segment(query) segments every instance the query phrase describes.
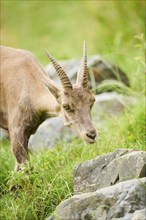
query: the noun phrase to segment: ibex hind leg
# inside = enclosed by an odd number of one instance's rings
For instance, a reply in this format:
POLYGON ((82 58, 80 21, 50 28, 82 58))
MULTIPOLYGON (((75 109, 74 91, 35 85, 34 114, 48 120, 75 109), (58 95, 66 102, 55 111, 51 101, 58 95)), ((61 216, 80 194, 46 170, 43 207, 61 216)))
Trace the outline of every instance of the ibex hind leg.
POLYGON ((19 171, 21 169, 21 165, 26 162, 26 161, 28 158, 28 141, 30 136, 28 135, 24 126, 20 127, 13 127, 13 129, 10 133, 10 137, 12 148, 13 153, 16 160, 15 169, 15 171, 19 171))

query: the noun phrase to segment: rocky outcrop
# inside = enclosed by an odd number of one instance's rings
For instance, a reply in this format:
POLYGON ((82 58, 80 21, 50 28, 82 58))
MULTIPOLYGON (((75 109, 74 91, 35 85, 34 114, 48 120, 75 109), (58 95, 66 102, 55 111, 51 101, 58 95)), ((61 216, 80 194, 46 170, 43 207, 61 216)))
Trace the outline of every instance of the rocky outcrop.
POLYGON ((71 129, 65 127, 61 118, 57 117, 55 118, 51 118, 47 120, 39 126, 39 127, 35 134, 30 137, 29 144, 29 148, 33 149, 37 149, 39 148, 43 149, 44 148, 49 149, 53 147, 57 142, 64 140, 65 141, 69 141, 72 137, 76 136, 75 135, 71 129))
POLYGON ((146 214, 146 152, 142 151, 131 150, 123 149, 119 149, 112 153, 107 154, 85 162, 80 164, 76 165, 74 169, 74 196, 62 202, 56 209, 53 215, 46 220, 145 220, 146 214))
POLYGON ((103 119, 103 115, 107 114, 110 116, 118 116, 126 109, 130 108, 137 103, 137 101, 136 97, 132 96, 128 96, 120 94, 119 94, 116 92, 107 92, 100 94, 96 95, 96 101, 93 108, 93 111, 95 111, 97 116, 97 111, 100 118, 99 118, 101 123, 103 119))
POLYGON ((100 156, 92 160, 86 161, 82 163, 75 166, 74 171, 74 193, 77 194, 83 192, 92 192, 98 189, 116 184, 116 183, 135 178, 141 178, 146 176, 146 152, 142 151, 128 150, 123 149, 119 149, 115 151, 115 152, 100 156))
POLYGON ((145 219, 146 203, 146 178, 142 178, 140 179, 136 179, 123 182, 117 184, 113 186, 108 187, 98 190, 94 192, 79 194, 81 195, 76 195, 62 202, 57 208, 54 216, 49 217, 47 220, 133 220, 140 220, 145 219))

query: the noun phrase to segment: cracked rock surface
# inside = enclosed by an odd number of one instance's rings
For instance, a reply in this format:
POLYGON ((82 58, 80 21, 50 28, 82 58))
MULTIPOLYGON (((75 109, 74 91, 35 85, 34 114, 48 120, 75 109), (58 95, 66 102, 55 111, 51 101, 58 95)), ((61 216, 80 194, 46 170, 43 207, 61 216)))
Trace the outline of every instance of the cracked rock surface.
POLYGON ((122 182, 112 186, 103 188, 96 191, 95 192, 83 193, 79 195, 75 195, 69 199, 64 201, 56 208, 56 212, 54 216, 50 216, 47 220, 101 220, 140 220, 145 219, 146 203, 146 178, 142 178, 138 179, 134 179, 122 182))
POLYGON ((114 152, 105 155, 99 156, 97 158, 78 164, 74 167, 74 194, 82 193, 83 192, 89 192, 94 191, 98 189, 116 184, 116 183, 135 178, 141 178, 146 176, 146 152, 142 151, 131 150, 123 149, 119 149, 114 152))
POLYGON ((74 196, 64 201, 57 207, 55 211, 47 220, 146 220, 146 152, 142 151, 138 151, 130 149, 119 149, 114 152, 100 156, 99 156, 94 159, 78 164, 74 167, 74 196))

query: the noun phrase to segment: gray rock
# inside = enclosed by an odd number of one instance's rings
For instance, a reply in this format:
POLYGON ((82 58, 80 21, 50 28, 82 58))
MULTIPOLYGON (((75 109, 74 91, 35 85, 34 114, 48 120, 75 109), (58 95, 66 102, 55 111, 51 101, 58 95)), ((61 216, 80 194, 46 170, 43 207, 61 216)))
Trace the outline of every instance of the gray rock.
POLYGON ((9 135, 7 131, 2 128, 0 128, 0 140, 9 140, 9 135))
MULTIPOLYGON (((111 79, 117 80, 122 82, 126 85, 129 86, 129 81, 125 73, 118 67, 105 59, 99 55, 94 55, 88 58, 89 80, 89 85, 90 87, 94 87, 98 85, 104 80, 111 79)), ((72 82, 75 82, 76 80, 76 75, 81 65, 82 60, 80 59, 71 59, 73 60, 61 61, 59 62, 60 64, 67 73, 72 82)), ((52 68, 52 64, 48 64, 46 68, 45 69, 51 78, 57 82, 59 82, 59 80, 53 67, 52 68)))
POLYGON ((120 157, 113 160, 108 166, 105 181, 107 186, 108 185, 112 185, 118 182, 136 178, 146 177, 146 152, 142 151, 132 151, 134 152, 130 152, 125 155, 123 155, 120 157), (113 171, 114 169, 114 173, 113 171))
POLYGON ((134 212, 132 217, 131 220, 146 220, 146 207, 145 209, 139 210, 138 210, 134 212))
POLYGON ((30 140, 29 141, 29 148, 37 149, 39 148, 43 149, 44 148, 51 148, 58 142, 62 140, 64 140, 69 141, 71 137, 75 136, 75 135, 70 129, 65 127, 61 118, 57 117, 55 118, 51 118, 47 120, 39 126, 39 127, 35 134, 31 136, 30 140))
POLYGON ((94 191, 101 188, 113 185, 119 182, 124 181, 129 179, 145 177, 146 175, 146 152, 142 151, 127 150, 121 149, 119 149, 115 151, 115 152, 100 156, 94 159, 87 161, 84 162, 75 166, 74 169, 74 194, 75 194, 94 191))
MULTIPOLYGON (((96 95, 96 101, 94 105, 94 111, 98 112, 98 115, 103 118, 102 116, 106 114, 108 114, 110 116, 118 116, 122 114, 125 109, 129 109, 134 105, 137 103, 137 98, 133 96, 128 96, 120 94, 119 94, 116 92, 107 92, 100 94, 96 95)), ((101 119, 100 120, 101 122, 101 119)))
POLYGON ((56 209, 55 214, 47 219, 56 220, 116 220, 142 220, 145 214, 146 200, 146 178, 142 178, 140 179, 136 179, 130 180, 116 184, 116 185, 97 190, 97 191, 73 196, 70 198, 62 202, 56 209), (139 218, 139 216, 142 217, 142 219, 139 218))
POLYGON ((139 210, 134 211, 136 212, 126 214, 124 217, 116 218, 112 218, 112 220, 146 220, 146 208, 139 210))

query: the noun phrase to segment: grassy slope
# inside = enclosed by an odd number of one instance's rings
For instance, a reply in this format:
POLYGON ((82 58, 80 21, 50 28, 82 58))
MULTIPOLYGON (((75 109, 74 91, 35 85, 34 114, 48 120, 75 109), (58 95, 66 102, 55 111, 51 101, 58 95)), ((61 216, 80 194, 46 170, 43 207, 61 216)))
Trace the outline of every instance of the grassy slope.
POLYGON ((94 158, 98 155, 112 151, 118 148, 131 148, 141 150, 145 150, 144 139, 144 122, 143 118, 144 112, 144 108, 141 104, 139 108, 135 107, 132 112, 127 112, 125 116, 121 116, 120 120, 107 118, 107 127, 100 131, 100 136, 97 144, 90 146, 86 146, 78 139, 74 140, 70 143, 60 142, 51 151, 41 152, 31 155, 30 162, 23 169, 20 173, 13 173, 11 170, 13 162, 11 156, 8 157, 9 152, 8 145, 6 146, 6 150, 3 154, 1 160, 2 160, 1 173, 2 174, 1 191, 2 196, 1 201, 1 214, 0 212, 1 219, 5 219, 9 220, 14 219, 27 219, 25 220, 43 219, 49 215, 62 200, 71 196, 73 192, 73 166, 77 163, 94 158), (19 188, 17 198, 10 188, 16 184, 19 188), (10 164, 7 163, 7 157, 10 164), (33 166, 32 171, 30 168, 33 166), (8 172, 6 169, 7 166, 8 172))
POLYGON ((61 201, 71 195, 73 191, 73 186, 72 181, 74 164, 90 159, 104 153, 109 152, 117 148, 126 148, 145 149, 144 140, 144 116, 145 112, 144 105, 144 76, 143 59, 142 40, 133 37, 139 33, 144 32, 144 1, 103 1, 85 1, 84 4, 80 1, 51 1, 47 2, 31 1, 2 1, 2 13, 1 38, 2 44, 28 49, 34 52, 43 64, 47 64, 47 60, 44 54, 44 48, 47 47, 54 56, 60 59, 71 58, 76 57, 81 55, 82 41, 86 38, 89 54, 99 53, 108 59, 122 67, 127 73, 130 79, 132 90, 139 100, 139 103, 132 109, 128 110, 119 119, 106 117, 107 122, 106 127, 99 129, 99 139, 97 143, 91 146, 87 146, 82 143, 80 139, 74 139, 69 143, 61 142, 49 152, 41 152, 31 155, 30 163, 25 167, 21 173, 13 173, 12 169, 14 161, 9 148, 9 143, 5 142, 1 142, 1 155, 0 159, 1 165, 1 206, 0 219, 21 219, 30 220, 39 219, 43 219, 50 214, 61 201), (14 185, 18 185, 20 187, 17 197, 9 189, 14 185), (33 170, 28 169, 33 163, 33 170))

